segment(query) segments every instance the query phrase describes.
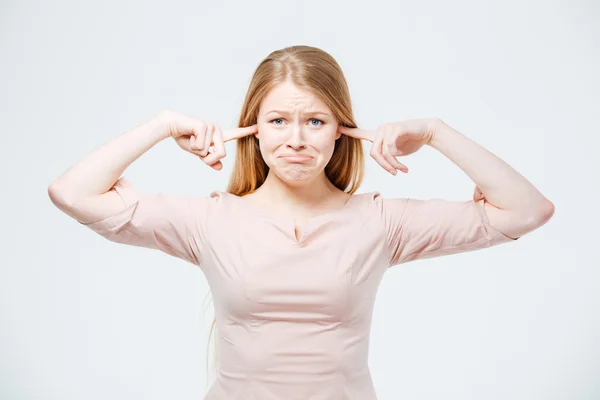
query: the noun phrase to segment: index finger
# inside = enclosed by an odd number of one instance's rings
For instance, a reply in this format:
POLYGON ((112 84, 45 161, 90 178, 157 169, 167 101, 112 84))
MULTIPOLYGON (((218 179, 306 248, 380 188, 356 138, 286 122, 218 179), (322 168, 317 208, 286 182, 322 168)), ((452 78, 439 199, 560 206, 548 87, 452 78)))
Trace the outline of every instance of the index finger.
POLYGON ((240 127, 230 130, 222 131, 223 139, 224 142, 244 137, 254 133, 258 132, 258 126, 259 125, 255 124, 247 127, 240 127))
POLYGON ((375 135, 374 131, 367 130, 359 128, 351 128, 340 125, 338 127, 338 132, 339 132, 348 136, 355 138, 366 140, 373 142, 375 135))

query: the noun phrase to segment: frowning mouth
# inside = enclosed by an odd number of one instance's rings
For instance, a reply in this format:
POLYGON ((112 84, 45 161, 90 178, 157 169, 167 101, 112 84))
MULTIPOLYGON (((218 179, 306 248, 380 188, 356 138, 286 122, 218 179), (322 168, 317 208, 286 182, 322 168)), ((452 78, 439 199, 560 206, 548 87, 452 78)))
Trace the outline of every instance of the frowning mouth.
POLYGON ((281 158, 289 162, 297 162, 301 163, 310 161, 313 157, 306 155, 283 155, 278 158, 281 158))

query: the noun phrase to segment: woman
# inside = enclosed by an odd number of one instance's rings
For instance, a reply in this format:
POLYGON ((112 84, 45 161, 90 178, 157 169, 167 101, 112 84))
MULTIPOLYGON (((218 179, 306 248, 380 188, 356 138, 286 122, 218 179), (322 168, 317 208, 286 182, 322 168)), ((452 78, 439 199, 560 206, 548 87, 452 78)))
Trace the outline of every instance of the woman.
POLYGON ((220 352, 218 376, 204 399, 356 399, 376 399, 368 364, 369 333, 375 295, 382 276, 389 267, 409 261, 481 249, 514 240, 544 224, 553 215, 553 205, 533 185, 497 157, 438 119, 419 119, 381 125, 376 131, 361 130, 355 124, 348 87, 339 65, 328 53, 310 46, 294 46, 273 52, 258 66, 248 90, 237 129, 222 131, 217 125, 168 110, 106 144, 78 162, 49 186, 49 195, 56 206, 82 224, 115 242, 158 249, 199 266, 206 277, 213 295, 220 352), (127 167, 155 144, 169 137, 214 169, 221 170, 226 141, 237 139, 237 151, 233 175, 226 192, 214 191, 207 197, 138 193, 130 182, 120 177, 127 167), (363 178, 362 139, 372 142, 370 155, 391 174, 409 171, 396 157, 412 154, 426 144, 438 150, 464 171, 476 185, 474 199, 463 202, 438 199, 384 198, 377 192, 355 194, 363 178))

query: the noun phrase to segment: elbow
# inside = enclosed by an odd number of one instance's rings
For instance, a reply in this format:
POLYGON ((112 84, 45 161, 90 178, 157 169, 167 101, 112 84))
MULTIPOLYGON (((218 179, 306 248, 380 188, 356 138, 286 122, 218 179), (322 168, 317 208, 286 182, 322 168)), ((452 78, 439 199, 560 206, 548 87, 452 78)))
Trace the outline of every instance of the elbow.
POLYGON ((548 219, 552 217, 554 215, 555 209, 554 203, 548 200, 547 203, 547 211, 548 219))
POLYGON ((522 215, 519 217, 521 229, 525 232, 530 232, 539 228, 547 223, 551 219, 554 214, 555 210, 554 204, 548 200, 544 200, 534 208, 530 209, 527 213, 515 214, 517 215, 522 215))
POLYGON ((540 208, 541 208, 541 218, 545 224, 549 219, 551 219, 554 214, 555 210, 555 206, 554 205, 551 201, 547 200, 545 200, 543 204, 540 208))
POLYGON ((57 203, 59 203, 63 200, 62 197, 61 192, 57 185, 56 181, 54 181, 48 186, 47 191, 48 195, 51 200, 53 204, 57 205, 57 203))
POLYGON ((49 197, 53 204, 61 210, 68 207, 71 202, 64 187, 62 187, 56 180, 48 186, 47 191, 49 197))
POLYGON ((538 208, 538 210, 535 214, 534 218, 532 218, 532 225, 536 228, 541 226, 547 223, 551 219, 554 214, 555 210, 555 206, 552 202, 548 200, 544 200, 538 208))

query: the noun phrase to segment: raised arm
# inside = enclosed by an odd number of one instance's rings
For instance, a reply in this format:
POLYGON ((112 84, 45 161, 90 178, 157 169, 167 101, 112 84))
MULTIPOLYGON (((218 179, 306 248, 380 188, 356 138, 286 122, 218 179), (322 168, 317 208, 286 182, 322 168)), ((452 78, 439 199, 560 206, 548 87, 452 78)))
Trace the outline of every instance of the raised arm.
POLYGON ((438 118, 426 118, 409 120, 388 124, 383 124, 375 131, 339 126, 338 131, 352 137, 372 141, 371 155, 382 167, 395 176, 398 169, 407 174, 408 168, 396 159, 397 156, 407 156, 417 151, 424 145, 428 145, 436 149, 459 167, 472 179, 476 186, 473 201, 481 204, 486 218, 494 229, 499 231, 508 237, 517 238, 540 227, 548 221, 554 213, 554 204, 541 194, 537 188, 505 162, 489 151, 452 128, 438 118))
POLYGON ((458 166, 472 179, 476 186, 474 200, 483 199, 485 211, 492 226, 510 237, 520 237, 544 225, 554 215, 554 205, 530 182, 509 165, 494 154, 438 119, 435 132, 428 144, 440 152, 458 166))
POLYGON ((159 115, 141 124, 135 128, 113 139, 78 161, 49 185, 48 192, 50 199, 59 209, 80 222, 87 223, 100 220, 114 214, 123 208, 123 202, 120 196, 114 191, 110 190, 129 165, 159 142, 171 136, 160 113, 159 115))
POLYGON ((218 125, 186 115, 166 110, 146 122, 108 142, 80 160, 49 185, 48 193, 53 203, 64 212, 82 223, 88 223, 100 220, 113 215, 124 207, 124 196, 119 194, 115 184, 125 169, 143 154, 163 139, 173 137, 178 145, 184 150, 197 156, 206 164, 217 170, 221 170, 222 166, 221 159, 226 156, 224 142, 240 138, 257 132, 257 125, 222 131, 218 125), (214 146, 214 151, 208 150, 214 146))
POLYGON ((202 250, 206 234, 206 224, 212 208, 218 206, 218 196, 193 196, 161 194, 143 194, 136 191, 133 184, 120 176, 130 164, 157 143, 168 137, 173 137, 182 149, 197 156, 206 164, 217 170, 222 170, 221 160, 225 155, 224 142, 256 133, 256 126, 237 128, 222 132, 217 125, 185 115, 165 110, 155 117, 105 144, 79 161, 48 186, 49 197, 57 207, 83 225, 114 242, 157 249, 201 266, 202 250))
POLYGON ((108 142, 80 160, 49 185, 48 193, 52 201, 58 208, 81 224, 113 242, 156 249, 198 265, 202 264, 202 251, 206 234, 206 225, 212 209, 219 204, 219 196, 175 195, 158 193, 154 194, 138 193, 133 184, 121 176, 127 167, 161 140, 171 136, 182 149, 198 157, 206 164, 216 170, 222 170, 221 158, 225 157, 225 142, 256 133, 257 125, 223 131, 215 124, 186 115, 166 110, 146 122, 108 142))

